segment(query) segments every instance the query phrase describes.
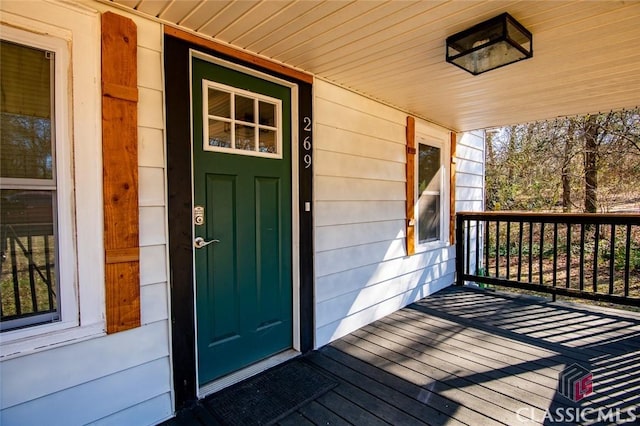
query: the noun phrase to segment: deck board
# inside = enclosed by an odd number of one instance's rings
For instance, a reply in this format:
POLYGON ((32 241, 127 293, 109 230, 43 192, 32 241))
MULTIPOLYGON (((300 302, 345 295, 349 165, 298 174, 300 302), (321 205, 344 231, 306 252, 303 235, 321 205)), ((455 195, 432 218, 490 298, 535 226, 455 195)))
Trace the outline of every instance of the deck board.
MULTIPOLYGON (((455 376, 455 368, 445 372, 427 363, 420 361, 421 353, 412 349, 403 347, 387 340, 371 338, 375 343, 368 339, 369 336, 361 336, 360 340, 348 336, 349 342, 372 353, 381 353, 383 360, 378 366, 387 370, 390 363, 411 370, 412 374, 408 375, 406 379, 413 380, 415 384, 428 387, 430 391, 438 393, 447 397, 459 405, 463 404, 472 409, 480 412, 490 418, 508 424, 513 414, 513 409, 519 408, 518 404, 506 395, 494 392, 484 386, 477 386, 471 381, 455 376)), ((353 334, 360 334, 359 330, 353 334)))
MULTIPOLYGON (((465 288, 451 287, 379 320, 302 357, 304 362, 336 381, 337 386, 279 421, 279 425, 456 425, 485 425, 550 424, 544 417, 548 411, 575 409, 576 404, 558 393, 560 372, 576 362, 593 373, 594 392, 578 403, 580 408, 604 409, 605 414, 620 410, 623 419, 630 408, 640 417, 640 314, 586 305, 550 302, 523 296, 513 296, 465 288), (525 414, 518 419, 517 412, 525 414)), ((190 413, 183 413, 166 425, 217 424, 214 417, 202 412, 204 403, 190 413)))
POLYGON ((315 424, 319 424, 341 426, 349 425, 348 422, 316 401, 312 401, 298 410, 308 419, 315 424))

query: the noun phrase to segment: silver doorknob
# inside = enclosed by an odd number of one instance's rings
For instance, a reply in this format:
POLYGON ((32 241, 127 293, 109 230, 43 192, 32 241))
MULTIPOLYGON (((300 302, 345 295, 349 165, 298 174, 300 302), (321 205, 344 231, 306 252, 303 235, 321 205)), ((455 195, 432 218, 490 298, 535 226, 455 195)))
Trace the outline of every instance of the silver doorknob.
POLYGON ((204 241, 206 240, 202 237, 196 237, 194 240, 194 247, 198 249, 202 248, 210 244, 214 243, 218 243, 221 241, 216 239, 215 239, 208 241, 204 241))

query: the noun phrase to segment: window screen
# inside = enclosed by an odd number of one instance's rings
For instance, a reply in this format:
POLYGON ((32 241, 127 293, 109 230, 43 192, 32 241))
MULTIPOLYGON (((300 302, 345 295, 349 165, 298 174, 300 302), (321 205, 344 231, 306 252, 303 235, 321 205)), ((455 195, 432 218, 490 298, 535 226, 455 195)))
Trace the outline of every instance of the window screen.
POLYGON ((0 284, 1 312, 0 330, 7 330, 39 323, 59 320, 57 269, 55 142, 54 137, 54 53, 6 41, 0 41, 0 197, 0 284))
POLYGON ((441 218, 440 212, 441 200, 441 177, 440 148, 435 147, 423 144, 419 144, 418 173, 418 242, 423 243, 440 240, 441 218))

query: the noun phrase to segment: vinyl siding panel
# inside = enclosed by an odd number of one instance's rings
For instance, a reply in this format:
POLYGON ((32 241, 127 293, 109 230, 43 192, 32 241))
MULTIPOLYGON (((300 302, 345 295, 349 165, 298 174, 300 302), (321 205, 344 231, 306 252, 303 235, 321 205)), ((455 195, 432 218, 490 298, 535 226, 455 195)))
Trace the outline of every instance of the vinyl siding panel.
MULTIPOLYGON (((140 240, 140 273, 142 326, 125 332, 88 338, 80 341, 63 343, 50 349, 42 349, 0 362, 0 424, 14 425, 55 424, 154 424, 171 416, 173 412, 170 353, 168 279, 166 236, 166 207, 162 62, 162 30, 161 25, 99 3, 84 1, 82 6, 60 3, 41 2, 37 6, 30 2, 1 4, 18 16, 72 29, 82 20, 92 21, 99 28, 99 12, 110 10, 132 18, 138 27, 138 85, 140 101, 138 105, 140 240)), ((100 49, 100 33, 73 33, 73 41, 91 45, 91 49, 100 49)), ((73 68, 81 68, 84 58, 75 56, 73 68)), ((96 279, 91 286, 104 286, 103 280, 96 279)), ((75 145, 83 145, 83 141, 76 140, 75 145)), ((100 194, 100 188, 95 188, 95 193, 100 194)))
POLYGON ((453 283, 455 261, 453 247, 444 247, 407 257, 405 240, 406 114, 402 112, 327 82, 316 80, 314 87, 315 100, 314 179, 315 206, 316 346, 321 346, 408 304, 453 283))
POLYGON ((453 276, 451 275, 428 283, 401 294, 384 300, 379 303, 371 305, 367 308, 349 315, 348 319, 342 319, 321 327, 318 327, 316 331, 316 341, 325 342, 329 342, 347 334, 360 327, 392 313, 413 302, 436 292, 452 284, 453 276), (354 324, 362 324, 359 326, 354 326, 354 324))
POLYGON ((484 150, 484 131, 475 131, 458 134, 456 154, 457 159, 456 164, 456 211, 482 211, 484 208, 484 175, 485 171, 484 150))
POLYGON ((376 136, 372 136, 351 132, 345 131, 341 129, 320 124, 316 124, 315 132, 317 141, 316 146, 321 148, 324 152, 335 152, 352 155, 365 158, 373 158, 403 163, 405 162, 406 152, 406 146, 393 141, 384 140, 376 136))
POLYGON ((153 284, 157 283, 166 282, 167 277, 166 258, 166 247, 163 245, 155 245, 153 246, 144 246, 140 248, 140 259, 141 281, 141 285, 153 284))
POLYGON ((389 221, 384 221, 366 222, 343 225, 328 226, 321 232, 317 232, 317 238, 315 242, 315 248, 317 253, 334 250, 344 247, 351 247, 383 241, 387 241, 405 237, 404 220, 393 220, 389 221))
POLYGON ((170 377, 169 373, 168 358, 164 357, 136 367, 136 369, 119 371, 111 375, 82 384, 67 390, 30 401, 2 412, 2 423, 7 425, 26 426, 41 424, 64 426, 86 424, 95 420, 145 401, 155 396, 156 390, 162 388, 165 394, 169 392, 170 377), (144 383, 144 386, 134 385, 144 383))
POLYGON ((156 418, 164 413, 164 417, 159 417, 163 420, 173 416, 172 403, 171 398, 169 393, 165 393, 161 395, 142 402, 136 405, 110 415, 92 423, 97 426, 113 426, 132 425, 137 423, 141 419, 156 418))
POLYGON ((164 146, 164 139, 162 130, 160 129, 147 128, 139 126, 138 131, 139 167, 154 167, 163 168, 165 167, 164 146))
POLYGON ((316 295, 316 302, 321 303, 336 298, 343 294, 356 292, 370 286, 375 286, 383 282, 388 282, 396 278, 423 271, 426 265, 450 264, 454 261, 455 251, 451 249, 445 250, 435 250, 418 253, 412 256, 399 258, 375 264, 371 264, 318 278, 317 283, 318 291, 316 295))
POLYGON ((351 314, 365 310, 374 305, 380 303, 380 295, 384 293, 384 298, 391 299, 398 296, 421 291, 420 287, 444 277, 451 277, 455 271, 453 263, 442 262, 432 265, 404 275, 395 276, 389 280, 365 287, 356 292, 347 293, 317 304, 318 316, 323 322, 316 324, 321 328, 330 323, 338 321, 351 314))
MULTIPOLYGON (((485 171, 484 148, 484 131, 475 131, 473 132, 468 132, 458 135, 458 141, 456 153, 458 158, 456 166, 456 211, 484 211, 484 175, 485 171)), ((470 245, 471 249, 470 256, 470 265, 471 271, 475 269, 475 252, 477 232, 472 224, 470 245)), ((482 239, 482 229, 480 236, 482 239)))
MULTIPOLYGON (((0 399, 3 409, 16 406, 32 400, 46 398, 54 394, 58 396, 85 383, 112 375, 124 370, 133 371, 137 366, 168 356, 168 350, 166 339, 168 339, 168 329, 165 322, 156 322, 149 325, 99 338, 91 339, 26 356, 13 358, 2 363, 2 392, 0 399)), ((131 381, 131 388, 138 387, 139 382, 131 381)), ((122 388, 121 392, 126 393, 127 389, 122 388)), ((73 403, 72 397, 68 403, 73 403)))

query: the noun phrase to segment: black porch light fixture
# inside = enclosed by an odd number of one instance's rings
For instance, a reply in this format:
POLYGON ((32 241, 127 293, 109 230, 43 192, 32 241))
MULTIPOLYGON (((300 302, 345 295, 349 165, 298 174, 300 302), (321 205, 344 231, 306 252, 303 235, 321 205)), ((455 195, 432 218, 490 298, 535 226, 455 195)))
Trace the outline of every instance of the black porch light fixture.
POLYGON ((475 75, 522 60, 533 57, 532 34, 511 16, 507 13, 502 14, 449 37, 446 40, 446 61, 455 65, 475 75))

